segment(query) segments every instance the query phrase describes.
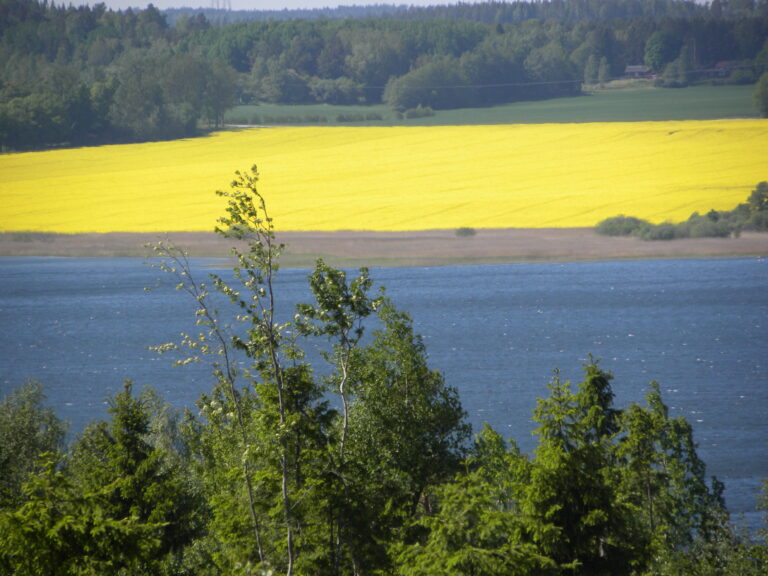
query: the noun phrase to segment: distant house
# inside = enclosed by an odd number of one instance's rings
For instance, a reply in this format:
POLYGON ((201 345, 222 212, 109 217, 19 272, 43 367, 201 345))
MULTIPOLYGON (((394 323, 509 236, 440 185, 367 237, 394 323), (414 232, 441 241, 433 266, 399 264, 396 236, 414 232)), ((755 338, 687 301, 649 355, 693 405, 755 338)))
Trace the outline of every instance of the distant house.
POLYGON ((653 74, 652 70, 648 67, 644 65, 626 65, 624 73, 625 78, 651 78, 653 74))

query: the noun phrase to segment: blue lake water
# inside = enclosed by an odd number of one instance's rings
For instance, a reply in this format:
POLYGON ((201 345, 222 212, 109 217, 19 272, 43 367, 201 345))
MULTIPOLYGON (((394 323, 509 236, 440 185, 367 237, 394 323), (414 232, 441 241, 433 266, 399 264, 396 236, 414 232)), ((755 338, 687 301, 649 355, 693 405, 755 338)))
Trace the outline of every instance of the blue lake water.
MULTIPOLYGON (((768 261, 761 259, 720 259, 373 269, 372 275, 401 309, 408 311, 427 345, 431 366, 443 372, 448 383, 457 387, 474 427, 485 421, 529 451, 535 446, 531 416, 537 397, 544 395, 556 367, 563 378, 577 382, 588 353, 601 358, 603 367, 613 372, 617 405, 643 400, 649 381, 658 380, 673 415, 684 415, 691 423, 709 472, 725 482, 727 502, 737 522, 742 514, 750 527, 760 524, 760 514, 753 510, 762 479, 768 478, 768 261)), ((124 379, 131 378, 137 386, 152 386, 171 404, 192 407, 199 394, 210 389, 209 369, 201 365, 173 369, 169 359, 146 350, 149 345, 178 339, 180 332, 194 332, 193 302, 172 287, 173 282, 139 259, 4 258, 0 260, 0 396, 32 377, 43 382, 51 404, 77 433, 90 420, 106 417, 106 398, 120 390, 124 379)), ((278 277, 278 290, 287 315, 295 302, 307 301, 306 270, 283 270, 278 277)), ((222 261, 196 260, 194 264, 201 276, 222 261)))

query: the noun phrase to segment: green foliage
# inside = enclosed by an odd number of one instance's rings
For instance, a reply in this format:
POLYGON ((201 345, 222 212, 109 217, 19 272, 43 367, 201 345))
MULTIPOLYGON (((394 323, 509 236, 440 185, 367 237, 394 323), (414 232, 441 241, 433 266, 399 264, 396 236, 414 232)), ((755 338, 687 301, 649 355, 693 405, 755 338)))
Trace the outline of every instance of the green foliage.
POLYGON ((768 118, 768 72, 764 72, 760 77, 754 88, 753 102, 762 118, 768 118))
POLYGON ((117 60, 116 88, 110 108, 109 119, 116 130, 123 132, 128 138, 142 140, 188 136, 196 134, 198 121, 204 119, 212 126, 222 126, 224 112, 234 100, 235 77, 225 67, 188 54, 169 55, 133 50, 117 60))
POLYGON ((438 574, 457 575, 468 574, 493 576, 555 573, 555 563, 541 554, 534 545, 521 541, 520 536, 525 531, 526 521, 520 510, 519 496, 530 479, 530 464, 513 443, 509 448, 502 438, 487 425, 476 438, 473 454, 467 461, 467 471, 458 474, 453 482, 443 484, 434 496, 437 513, 419 518, 415 525, 429 535, 426 539, 411 544, 399 543, 395 546, 398 553, 398 573, 409 576, 438 574))
POLYGON ((456 391, 446 386, 441 376, 427 367, 426 352, 407 315, 397 311, 383 294, 371 298, 372 281, 365 268, 354 278, 319 261, 308 282, 315 302, 299 305, 293 322, 277 323, 274 281, 282 247, 277 244, 265 201, 256 188, 258 174, 255 167, 248 173, 237 173, 230 191, 218 193, 227 199, 227 217, 220 219, 218 233, 244 243, 246 250, 236 249, 235 284, 212 274, 214 288, 235 305, 231 318, 214 308, 206 285, 193 281, 185 255, 172 247, 160 246, 160 253, 171 259, 164 267, 179 277, 179 287, 195 298, 200 335, 184 337, 180 345, 160 345, 162 351, 186 349, 189 354, 181 363, 212 356, 216 383, 211 394, 201 400, 201 418, 190 417, 186 426, 195 469, 211 511, 209 533, 200 541, 210 558, 201 567, 230 573, 251 567, 290 573, 342 573, 383 569, 390 564, 387 544, 417 510, 424 495, 456 471, 469 431, 456 391), (303 338, 320 348, 330 369, 324 378, 316 380, 299 344, 303 338), (375 316, 378 327, 369 346, 362 345, 366 324, 375 316), (331 410, 324 393, 338 396, 340 410, 331 410))
MULTIPOLYGON (((527 2, 422 8, 368 7, 362 19, 357 8, 338 9, 330 20, 317 18, 323 11, 265 13, 208 11, 161 12, 156 8, 114 12, 103 6, 58 6, 26 0, 5 0, 0 15, 0 147, 11 149, 57 145, 79 145, 111 141, 187 137, 201 126, 222 127, 224 112, 236 102, 247 104, 267 101, 284 104, 376 104, 384 101, 398 111, 422 107, 442 110, 579 95, 582 80, 593 86, 621 74, 626 65, 647 60, 668 87, 702 81, 717 62, 740 61, 749 63, 718 83, 750 82, 765 71, 765 11, 761 4, 733 7, 716 2, 710 7, 664 0, 611 0, 607 5, 587 0, 549 3, 527 2), (350 20, 335 19, 349 13, 350 20)), ((638 113, 634 105, 616 110, 620 120, 638 113)), ((686 95, 685 115, 697 98, 686 95)))
POLYGON ((761 547, 750 548, 728 525, 719 482, 706 480, 704 464, 697 456, 690 425, 681 418, 670 418, 657 384, 653 383, 645 407, 633 404, 624 412, 613 407, 612 376, 590 357, 577 390, 556 375, 547 398, 540 399, 534 414, 539 442, 532 459, 522 456, 513 442, 509 446, 488 426, 476 438, 474 449, 465 462, 465 469, 434 493, 430 509, 412 523, 413 542, 395 543, 399 574, 421 574, 646 574, 714 573, 721 565, 750 567, 746 574, 756 573, 757 563, 750 565, 749 558, 759 558, 761 547))
POLYGON ((410 317, 399 311, 386 299, 377 306, 377 316, 383 327, 375 332, 373 342, 362 351, 361 366, 361 386, 356 403, 351 407, 350 428, 357 432, 350 440, 350 456, 357 459, 357 465, 366 469, 366 476, 390 485, 389 497, 407 512, 414 513, 428 488, 450 476, 462 457, 464 445, 469 436, 470 430, 456 390, 445 385, 442 375, 428 368, 425 347, 421 338, 415 334, 410 317))
POLYGON ((449 56, 430 60, 421 66, 399 77, 391 79, 386 86, 383 97, 384 101, 392 108, 398 110, 406 110, 421 106, 436 109, 467 107, 472 102, 472 93, 467 88, 467 79, 462 73, 457 59, 449 56))
POLYGON ((697 455, 691 427, 682 417, 671 419, 662 400, 658 384, 654 382, 646 399, 646 408, 634 404, 624 413, 622 425, 625 435, 616 451, 624 465, 620 477, 621 491, 627 500, 636 510, 635 521, 640 520, 639 528, 642 540, 647 542, 645 562, 652 566, 675 559, 681 560, 685 555, 693 562, 692 547, 710 545, 726 535, 724 522, 727 516, 722 497, 722 485, 715 479, 707 483, 704 464, 697 455))
POLYGON ((13 574, 97 575, 107 573, 167 574, 178 563, 184 549, 201 528, 200 505, 178 462, 167 456, 164 450, 149 443, 150 415, 142 399, 133 397, 128 382, 124 391, 116 396, 110 408, 113 420, 92 425, 74 444, 69 459, 50 452, 41 455, 41 469, 23 486, 23 503, 18 508, 0 512, 0 566, 13 574))
MULTIPOLYGON (((616 409, 610 375, 590 356, 577 387, 555 377, 533 413, 539 445, 529 457, 486 425, 469 449, 470 428, 456 390, 428 365, 426 349, 409 316, 378 291, 365 267, 352 276, 319 260, 308 279, 313 301, 298 305, 292 321, 284 322, 276 315, 280 294, 275 281, 281 251, 254 168, 236 175, 229 191, 218 193, 227 200, 226 216, 220 219, 218 233, 235 244, 233 280, 209 276, 218 298, 193 277, 186 255, 171 245, 159 245, 164 270, 176 275, 179 289, 193 298, 199 333, 156 347, 158 351, 182 353, 178 363, 210 360, 213 376, 211 392, 200 397, 198 414, 187 413, 183 421, 154 393, 133 394, 131 382, 110 403, 110 420, 91 424, 65 454, 49 452, 61 443, 61 424, 43 407, 40 385, 28 384, 0 405, 3 502, 0 508, 0 570, 3 574, 71 576, 304 574, 667 575, 762 574, 768 563, 768 544, 750 540, 730 526, 719 481, 708 478, 687 421, 671 417, 654 382, 644 404, 616 409), (317 350, 327 366, 314 368, 304 358, 307 347, 317 350)), ((740 211, 762 215, 768 200, 768 184, 761 183, 740 211)))
POLYGON ((434 110, 430 107, 424 107, 419 105, 414 108, 410 108, 404 111, 402 115, 406 119, 414 119, 431 117, 435 115, 434 110))
POLYGON ((341 418, 336 421, 331 437, 333 441, 327 465, 330 475, 326 481, 328 528, 330 539, 334 544, 329 551, 328 563, 338 571, 343 566, 350 564, 354 567, 371 562, 357 544, 361 539, 355 525, 361 523, 360 508, 364 505, 356 497, 367 480, 358 478, 349 461, 348 440, 354 432, 350 427, 350 414, 361 387, 359 343, 364 334, 366 320, 382 302, 383 295, 374 300, 367 296, 373 284, 366 269, 361 269, 357 277, 348 284, 346 273, 328 266, 320 259, 308 280, 315 302, 311 304, 298 304, 295 321, 298 332, 304 336, 325 338, 331 343, 332 349, 321 353, 332 371, 325 381, 326 389, 338 395, 342 408, 341 418))
POLYGON ((514 40, 488 37, 474 49, 458 57, 454 55, 440 55, 424 59, 406 74, 390 79, 384 91, 383 100, 395 110, 404 110, 421 106, 440 110, 493 104, 502 102, 570 96, 580 93, 576 68, 568 61, 565 49, 557 38, 543 46, 539 46, 530 38, 522 35, 514 40), (510 51, 510 44, 514 44, 514 49, 510 51))
POLYGON ((716 211, 713 210, 703 216, 696 213, 691 216, 686 224, 687 231, 687 235, 693 238, 712 237, 718 237, 725 238, 729 237, 733 234, 737 234, 740 230, 741 226, 730 219, 716 211))
POLYGON ((393 114, 383 105, 353 106, 297 105, 261 104, 257 106, 237 106, 226 114, 226 121, 231 124, 270 123, 290 116, 292 122, 305 122, 308 116, 325 116, 331 126, 338 115, 366 116, 370 113, 381 115, 385 124, 456 125, 522 124, 549 122, 659 121, 670 120, 709 119, 754 115, 751 86, 726 86, 694 85, 679 91, 653 88, 646 83, 641 86, 613 89, 610 84, 603 90, 596 90, 587 97, 518 102, 481 108, 467 108, 434 112, 431 116, 404 121, 402 117, 393 114))
POLYGON ((315 78, 310 81, 310 88, 311 94, 316 102, 334 105, 354 104, 364 101, 364 85, 344 76, 335 79, 325 78, 315 78))
POLYGON ((720 212, 712 210, 703 216, 696 212, 691 215, 687 221, 676 224, 668 222, 656 225, 641 219, 622 215, 608 218, 598 223, 595 229, 597 233, 610 236, 633 236, 646 240, 672 240, 682 238, 697 238, 714 237, 725 238, 739 235, 742 230, 755 231, 768 231, 768 182, 760 182, 751 193, 746 203, 740 204, 733 210, 720 212))
POLYGON ((601 85, 603 85, 608 82, 611 78, 611 72, 610 65, 607 58, 603 55, 600 59, 598 70, 598 80, 601 85))
POLYGON ((594 55, 590 55, 586 63, 584 71, 584 84, 595 84, 598 82, 598 78, 599 64, 598 59, 594 55))
POLYGON ((84 492, 63 472, 57 469, 58 461, 54 454, 43 455, 43 471, 32 478, 25 486, 25 503, 17 510, 0 514, 0 565, 7 573, 21 576, 43 574, 60 575, 81 574, 94 576, 108 572, 137 569, 141 558, 152 555, 159 546, 158 534, 162 531, 162 525, 144 523, 134 516, 112 516, 104 510, 109 507, 109 492, 119 489, 121 483, 117 481, 101 490, 84 492))
POLYGON ((661 77, 656 80, 655 85, 670 88, 682 88, 687 86, 689 81, 689 72, 690 66, 687 49, 684 47, 680 56, 665 66, 661 77))
POLYGON ((611 375, 601 370, 594 361, 585 366, 585 379, 574 394, 568 382, 562 383, 557 376, 550 386, 550 398, 539 400, 534 417, 539 426, 536 432, 540 438, 529 484, 523 504, 523 511, 532 518, 531 537, 541 551, 561 567, 574 566, 586 573, 626 573, 636 561, 635 539, 631 537, 630 514, 618 494, 613 478, 616 463, 612 451, 612 443, 619 429, 619 412, 612 407, 613 395, 610 385, 611 375))
POLYGON ((658 30, 651 35, 646 42, 645 46, 644 59, 645 65, 655 72, 662 72, 668 64, 678 56, 681 46, 680 40, 672 34, 666 31, 658 30))
MULTIPOLYGON (((162 14, 152 6, 137 12, 110 12, 103 5, 60 8, 43 3, 32 20, 12 21, 8 33, 0 38, 2 81, 0 85, 0 146, 16 149, 46 145, 79 145, 126 139, 141 140, 187 136, 197 133, 198 122, 206 121, 212 126, 220 126, 224 110, 234 102, 235 79, 224 64, 181 45, 182 38, 169 29, 162 14)), ((28 4, 17 0, 11 4, 28 4)))
POLYGON ((471 237, 475 236, 477 232, 474 228, 470 227, 461 227, 456 230, 456 236, 461 237, 471 237))
POLYGON ((340 114, 336 116, 336 122, 343 123, 358 123, 374 121, 380 121, 384 118, 380 114, 371 112, 364 114, 360 113, 356 114, 340 114))
POLYGON ((688 237, 686 226, 679 226, 669 222, 663 222, 663 223, 643 229, 640 236, 643 240, 671 240, 688 237))
POLYGON ((597 224, 596 231, 600 234, 611 236, 636 236, 642 234, 642 230, 650 226, 649 222, 635 217, 621 215, 608 218, 597 224))
POLYGON ((22 501, 22 486, 30 475, 42 471, 40 462, 38 458, 40 454, 59 451, 63 446, 63 441, 66 428, 65 424, 57 418, 53 410, 44 406, 45 397, 41 383, 34 381, 29 381, 0 401, 0 509, 17 507, 22 501))

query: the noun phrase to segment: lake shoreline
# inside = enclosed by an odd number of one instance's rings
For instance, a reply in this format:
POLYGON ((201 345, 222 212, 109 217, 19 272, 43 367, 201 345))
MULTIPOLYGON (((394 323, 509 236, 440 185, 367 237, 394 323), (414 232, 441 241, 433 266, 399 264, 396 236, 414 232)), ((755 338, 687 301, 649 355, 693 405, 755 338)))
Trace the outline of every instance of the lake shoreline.
MULTIPOLYGON (((281 262, 283 266, 297 268, 312 267, 318 257, 335 266, 431 266, 473 264, 501 264, 521 262, 596 261, 647 259, 730 257, 768 257, 768 234, 744 233, 738 238, 702 238, 667 241, 645 241, 634 238, 601 236, 591 228, 511 228, 507 229, 477 229, 475 236, 458 236, 455 230, 435 230, 396 232, 349 231, 325 232, 279 232, 276 238, 286 246, 281 262)), ((0 233, 0 257, 40 256, 47 257, 146 257, 152 253, 146 245, 169 239, 194 257, 228 257, 234 243, 209 232, 78 234, 16 233, 0 233)))

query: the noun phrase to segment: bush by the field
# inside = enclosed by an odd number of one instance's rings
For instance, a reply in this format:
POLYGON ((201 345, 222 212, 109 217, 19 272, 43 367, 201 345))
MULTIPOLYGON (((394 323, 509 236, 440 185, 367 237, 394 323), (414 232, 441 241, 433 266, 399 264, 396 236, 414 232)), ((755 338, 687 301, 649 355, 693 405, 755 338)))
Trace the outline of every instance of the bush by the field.
POLYGON ((640 232, 639 237, 645 240, 671 240, 685 237, 685 232, 673 223, 666 222, 658 225, 645 228, 640 232))
POLYGON ((744 225, 743 229, 751 231, 768 231, 768 212, 762 212, 752 215, 750 218, 744 225))
POLYGON ((713 210, 704 216, 694 213, 685 225, 689 236, 693 238, 712 237, 728 237, 737 232, 740 228, 740 224, 729 219, 720 217, 719 213, 713 210))
POLYGON ((695 212, 686 221, 675 224, 670 222, 654 225, 642 219, 621 215, 605 219, 598 223, 596 230, 599 234, 611 236, 634 236, 646 240, 670 240, 682 238, 726 238, 732 236, 739 236, 742 230, 761 231, 768 231, 768 182, 760 182, 750 195, 747 203, 740 204, 731 211, 710 210, 705 216, 695 212))
POLYGON ((612 236, 622 236, 639 235, 642 229, 651 226, 649 222, 635 217, 621 215, 608 218, 597 224, 597 232, 603 235, 612 236))
POLYGON ((355 113, 341 114, 337 115, 336 122, 343 123, 357 123, 373 121, 382 121, 383 117, 380 113, 370 112, 368 113, 355 113))

